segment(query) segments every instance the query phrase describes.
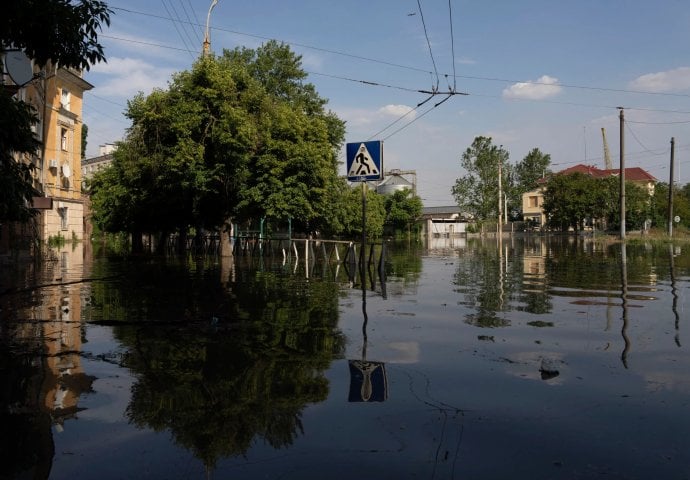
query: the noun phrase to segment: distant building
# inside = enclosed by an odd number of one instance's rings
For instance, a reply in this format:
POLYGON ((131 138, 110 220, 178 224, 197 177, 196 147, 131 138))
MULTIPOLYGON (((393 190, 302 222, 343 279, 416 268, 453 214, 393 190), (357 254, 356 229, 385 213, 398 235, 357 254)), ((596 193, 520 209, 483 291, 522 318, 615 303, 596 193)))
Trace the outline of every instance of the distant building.
POLYGON ((376 186, 376 192, 382 195, 393 195, 396 191, 409 190, 414 193, 416 190, 416 186, 414 182, 407 179, 402 175, 407 174, 416 176, 416 172, 412 171, 403 172, 399 170, 392 170, 386 173, 383 180, 376 186))
POLYGON ((427 238, 460 236, 466 234, 466 227, 468 223, 467 215, 462 212, 461 208, 456 205, 454 206, 426 207, 422 208, 421 224, 422 222, 422 235, 427 238))
MULTIPOLYGON (((522 196, 523 220, 532 222, 538 226, 542 226, 546 224, 546 216, 543 210, 544 194, 548 180, 546 177, 539 180, 539 186, 533 190, 524 193, 522 196)), ((654 193, 655 186, 657 179, 645 170, 639 167, 625 168, 625 177, 626 181, 635 183, 645 188, 651 197, 654 193)), ((577 173, 581 173, 596 178, 604 178, 620 175, 620 169, 598 169, 598 167, 581 164, 579 164, 556 173, 555 175, 567 175, 577 173)))
POLYGON ((99 146, 99 156, 81 160, 82 179, 86 180, 90 179, 94 173, 110 165, 113 160, 113 152, 118 148, 113 144, 105 144, 99 146))

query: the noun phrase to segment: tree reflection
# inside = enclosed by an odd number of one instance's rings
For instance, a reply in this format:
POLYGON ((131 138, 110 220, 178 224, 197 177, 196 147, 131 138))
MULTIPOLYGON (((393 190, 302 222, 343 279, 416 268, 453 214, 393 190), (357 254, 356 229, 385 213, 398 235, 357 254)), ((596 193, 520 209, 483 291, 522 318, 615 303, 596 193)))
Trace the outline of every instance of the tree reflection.
POLYGON ((334 358, 343 356, 345 339, 337 329, 338 309, 338 289, 336 284, 284 276, 269 272, 249 272, 243 269, 241 281, 230 283, 224 311, 219 311, 219 317, 203 324, 182 322, 179 326, 117 327, 115 333, 127 349, 125 365, 138 376, 127 411, 128 418, 139 427, 170 431, 178 444, 188 449, 211 469, 220 458, 244 455, 258 438, 275 448, 288 447, 303 431, 301 415, 306 405, 326 400, 330 388, 324 373, 334 358))

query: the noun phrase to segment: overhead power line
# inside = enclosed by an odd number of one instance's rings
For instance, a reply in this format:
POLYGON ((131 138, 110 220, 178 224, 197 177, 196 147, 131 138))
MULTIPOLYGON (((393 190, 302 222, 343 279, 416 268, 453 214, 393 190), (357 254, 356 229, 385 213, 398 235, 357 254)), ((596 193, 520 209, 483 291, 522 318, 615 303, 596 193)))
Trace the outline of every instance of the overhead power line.
MULTIPOLYGON (((453 74, 454 79, 466 79, 497 82, 509 84, 520 83, 534 85, 557 86, 568 88, 617 93, 649 95, 690 98, 690 94, 623 89, 562 83, 555 84, 535 81, 510 79, 504 78, 463 75, 453 74)), ((290 45, 359 60, 428 74, 434 73, 426 69, 373 58, 296 42, 279 40, 290 45)), ((263 40, 276 40, 275 38, 261 35, 238 31, 220 27, 211 27, 213 30, 263 40)), ((110 7, 114 10, 171 21, 170 17, 118 7, 110 7)), ((202 27, 198 22, 195 26, 202 27)), ((185 49, 175 48, 179 50, 185 49)))
POLYGON ((432 87, 432 90, 438 90, 439 86, 439 76, 435 60, 433 54, 427 30, 421 5, 421 0, 417 0, 418 8, 420 13, 420 17, 422 24, 424 33, 429 51, 430 56, 436 79, 436 83, 435 87, 432 87))

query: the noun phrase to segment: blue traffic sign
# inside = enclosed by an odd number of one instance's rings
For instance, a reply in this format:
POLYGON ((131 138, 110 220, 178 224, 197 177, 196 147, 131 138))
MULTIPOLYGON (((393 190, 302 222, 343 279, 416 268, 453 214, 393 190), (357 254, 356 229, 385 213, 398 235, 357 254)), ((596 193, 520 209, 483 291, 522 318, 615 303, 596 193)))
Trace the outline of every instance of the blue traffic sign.
POLYGON ((361 182, 375 180, 381 180, 383 177, 383 145, 382 141, 370 141, 366 142, 349 143, 346 145, 347 173, 348 181, 361 182))

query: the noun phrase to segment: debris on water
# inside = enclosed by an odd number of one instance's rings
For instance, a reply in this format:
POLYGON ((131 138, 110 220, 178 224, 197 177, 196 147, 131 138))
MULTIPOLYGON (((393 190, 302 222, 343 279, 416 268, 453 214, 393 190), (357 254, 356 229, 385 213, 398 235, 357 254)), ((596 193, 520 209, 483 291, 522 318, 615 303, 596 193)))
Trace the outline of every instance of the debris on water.
POLYGON ((540 367, 539 371, 541 375, 541 380, 549 380, 559 376, 560 372, 555 366, 553 361, 547 358, 542 358, 540 367))

